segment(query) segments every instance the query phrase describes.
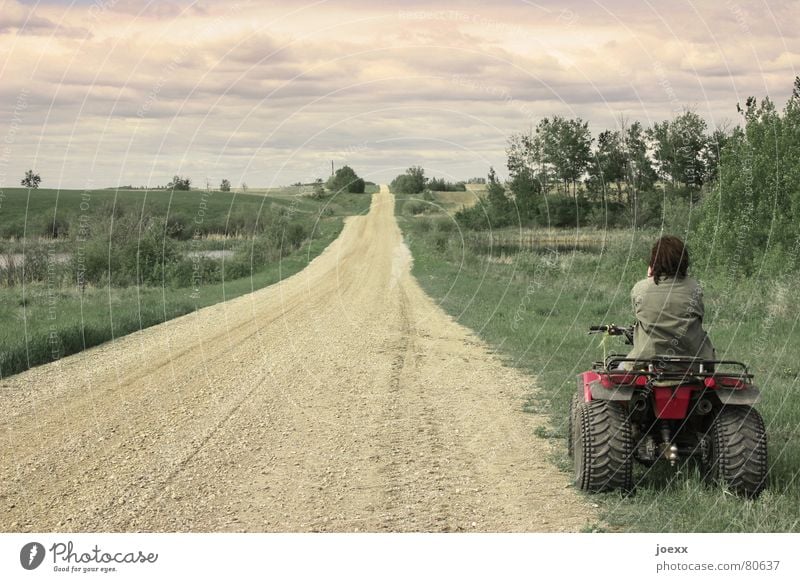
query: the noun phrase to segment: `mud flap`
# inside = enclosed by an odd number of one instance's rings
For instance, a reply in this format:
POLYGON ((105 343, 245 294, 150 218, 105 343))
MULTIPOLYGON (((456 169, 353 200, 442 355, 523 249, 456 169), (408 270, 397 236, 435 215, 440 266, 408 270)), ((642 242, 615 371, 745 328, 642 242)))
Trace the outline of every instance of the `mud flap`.
POLYGON ((747 405, 752 406, 759 402, 761 398, 761 394, 759 389, 754 386, 744 390, 736 390, 718 389, 714 391, 720 401, 724 405, 747 405))
POLYGON ((630 401, 634 394, 634 386, 616 386, 612 388, 605 388, 600 381, 591 381, 589 386, 593 400, 620 401, 630 401))

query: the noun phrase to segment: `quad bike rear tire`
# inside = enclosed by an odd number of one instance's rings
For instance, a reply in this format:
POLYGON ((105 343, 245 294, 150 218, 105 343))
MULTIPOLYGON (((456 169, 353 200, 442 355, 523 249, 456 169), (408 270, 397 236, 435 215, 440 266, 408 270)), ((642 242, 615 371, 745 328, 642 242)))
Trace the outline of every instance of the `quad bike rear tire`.
POLYGON ((737 494, 747 498, 757 498, 768 485, 767 435, 762 417, 756 410, 748 406, 728 406, 721 409, 713 421, 707 434, 708 454, 703 465, 703 472, 705 480, 710 483, 723 485, 737 494))
POLYGON ((576 487, 584 491, 594 493, 610 491, 619 489, 627 493, 633 492, 633 441, 631 425, 624 407, 612 401, 593 401, 588 403, 582 402, 576 407, 573 428, 573 457, 576 487))
POLYGON ((577 391, 572 396, 569 407, 569 413, 567 435, 567 449, 569 458, 574 458, 574 442, 573 435, 576 413, 578 406, 584 402, 582 393, 577 391))

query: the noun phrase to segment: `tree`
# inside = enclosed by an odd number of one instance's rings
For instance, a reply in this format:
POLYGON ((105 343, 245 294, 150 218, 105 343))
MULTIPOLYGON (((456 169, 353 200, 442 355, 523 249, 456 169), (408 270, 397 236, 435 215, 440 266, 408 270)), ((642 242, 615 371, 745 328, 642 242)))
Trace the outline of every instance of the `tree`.
POLYGON ((629 203, 633 202, 641 191, 648 190, 652 188, 657 178, 656 172, 648 155, 648 147, 646 133, 640 122, 636 121, 624 130, 624 146, 626 162, 625 175, 629 203))
POLYGON ((245 192, 248 190, 248 186, 246 182, 242 182, 241 187, 242 191, 245 192))
POLYGON ((334 175, 329 178, 327 184, 327 188, 334 193, 344 192, 357 193, 363 193, 365 189, 365 181, 359 177, 351 167, 346 165, 336 170, 334 175))
POLYGON ((551 123, 548 118, 544 118, 537 126, 535 132, 512 134, 508 140, 507 155, 507 165, 512 181, 522 174, 528 174, 522 177, 522 181, 526 181, 533 176, 540 184, 543 191, 547 192, 553 171, 551 162, 545 154, 545 141, 550 139, 551 123))
POLYGON ((325 198, 326 194, 322 179, 318 178, 313 184, 312 190, 311 197, 315 199, 320 199, 325 198))
POLYGON ((706 146, 702 154, 705 172, 704 183, 712 183, 718 180, 720 160, 721 153, 727 143, 730 133, 727 122, 717 127, 707 139, 706 146))
POLYGON ((624 140, 620 131, 605 130, 598 135, 598 143, 590 173, 598 179, 603 186, 604 193, 606 184, 614 184, 617 190, 618 200, 622 202, 622 184, 625 179, 626 173, 627 158, 624 145, 624 140))
POLYGON ((540 161, 540 156, 536 156, 535 147, 536 136, 529 132, 512 134, 508 139, 508 145, 506 149, 507 159, 507 167, 512 179, 521 173, 529 173, 533 171, 536 166, 540 161))
POLYGON ((701 218, 695 243, 702 255, 711 257, 711 262, 724 267, 731 284, 736 284, 739 275, 757 272, 765 275, 777 272, 795 276, 800 265, 800 237, 797 232, 797 225, 800 220, 800 78, 796 78, 792 94, 782 114, 768 97, 759 102, 753 97, 748 98, 744 107, 738 106, 744 126, 733 131, 721 151, 718 183, 703 200, 701 218))
POLYGON ((497 228, 510 224, 512 213, 512 207, 503 187, 498 180, 493 167, 490 167, 487 182, 487 199, 489 207, 489 213, 492 227, 497 228))
POLYGON ((425 190, 427 179, 424 175, 424 168, 417 166, 413 166, 407 169, 405 173, 398 176, 392 181, 391 186, 392 191, 401 194, 416 194, 421 193, 425 190))
POLYGON ((565 120, 560 129, 560 146, 563 151, 562 156, 564 165, 560 170, 560 176, 566 183, 571 182, 573 187, 573 195, 577 194, 576 186, 578 181, 586 171, 591 159, 591 145, 593 140, 587 123, 580 118, 565 120))
POLYGON ((227 179, 222 179, 221 183, 220 184, 220 190, 224 192, 230 192, 231 188, 231 184, 229 180, 227 179))
POLYGON ((704 153, 707 149, 706 122, 692 110, 687 109, 671 122, 667 120, 655 124, 647 133, 656 163, 659 177, 673 185, 681 184, 688 188, 699 188, 704 182, 706 171, 704 153))
POLYGON ((565 194, 567 194, 569 183, 573 185, 573 195, 577 194, 576 183, 586 171, 591 159, 591 150, 592 138, 588 126, 588 122, 584 122, 581 118, 567 119, 555 115, 552 119, 543 119, 537 127, 537 137, 530 142, 531 158, 538 161, 541 167, 541 173, 546 176, 549 165, 563 185, 565 194))
MULTIPOLYGON (((531 223, 537 218, 539 205, 542 198, 542 187, 541 183, 534 175, 533 171, 520 171, 513 176, 508 185, 513 194, 519 216, 522 223, 531 223)), ((490 175, 490 179, 494 179, 493 172, 490 175)))
POLYGON ((40 175, 36 173, 32 170, 27 170, 25 176, 21 181, 21 185, 33 189, 38 189, 41 179, 40 175))
POLYGON ((167 184, 167 188, 174 190, 186 191, 190 190, 191 179, 187 177, 182 177, 178 175, 175 175, 172 180, 167 184))
POLYGON ((706 136, 707 126, 706 122, 695 112, 687 109, 672 122, 672 131, 674 136, 676 157, 675 164, 675 169, 677 173, 676 179, 689 188, 698 188, 703 185, 706 174, 704 155, 708 140, 706 136))

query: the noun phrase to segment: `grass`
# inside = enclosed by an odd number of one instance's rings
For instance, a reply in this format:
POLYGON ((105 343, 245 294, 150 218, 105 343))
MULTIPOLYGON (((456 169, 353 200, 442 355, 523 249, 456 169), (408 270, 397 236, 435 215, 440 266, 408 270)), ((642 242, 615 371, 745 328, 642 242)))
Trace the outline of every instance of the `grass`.
MULTIPOLYGON (((81 291, 75 284, 74 272, 70 273, 70 265, 59 265, 56 276, 0 288, 0 378, 49 362, 123 335, 154 325, 218 302, 234 298, 277 282, 301 270, 337 237, 343 226, 346 215, 367 213, 371 196, 349 194, 318 200, 290 198, 278 203, 289 209, 309 234, 297 249, 252 268, 248 259, 242 276, 220 282, 181 286, 165 279, 161 285, 88 285, 81 291)), ((32 192, 29 203, 26 191, 7 193, 0 211, 3 226, 9 220, 20 218, 24 221, 48 212, 67 215, 80 205, 84 193, 73 191, 43 191, 32 192), (37 215, 29 209, 34 205, 37 215)), ((213 192, 205 207, 200 207, 199 192, 177 193, 172 199, 173 207, 185 212, 204 210, 204 217, 212 224, 225 224, 225 216, 231 208, 256 216, 264 198, 213 192)), ((166 211, 171 194, 163 192, 123 191, 117 192, 91 191, 90 200, 102 203, 113 199, 115 195, 124 212, 166 211)), ((233 238, 208 234, 206 238, 182 241, 177 244, 179 252, 229 249, 246 254, 254 238, 241 235, 233 238)), ((0 252, 14 252, 14 246, 24 246, 47 258, 47 249, 56 249, 59 253, 74 251, 78 245, 74 232, 59 239, 0 241, 0 252)), ((239 263, 248 257, 236 256, 239 263)))
MULTIPOLYGON (((600 247, 585 251, 580 242, 587 238, 583 230, 576 235, 577 242, 570 251, 559 237, 559 244, 500 256, 490 250, 476 252, 464 243, 468 238, 446 217, 398 217, 414 258, 413 272, 427 293, 459 322, 477 331, 511 365, 522 367, 538 379, 539 390, 531 396, 524 410, 549 414, 551 424, 539 435, 556 441, 559 452, 551 460, 572 475, 566 452, 567 409, 577 374, 603 355, 597 339, 585 334, 590 324, 608 323, 627 324, 633 319, 629 296, 632 285, 646 273, 645 253, 657 233, 637 231, 590 231, 592 239, 600 238, 600 247)), ((758 408, 766 421, 769 438, 771 488, 756 501, 747 501, 702 484, 695 468, 687 464, 678 472, 662 466, 649 471, 637 468, 637 495, 627 498, 617 494, 594 495, 591 500, 600 505, 603 522, 614 531, 681 532, 787 532, 800 530, 800 402, 797 397, 798 377, 797 347, 800 343, 797 312, 798 288, 791 280, 729 280, 725 273, 712 273, 699 262, 694 272, 705 287, 706 325, 720 357, 740 359, 750 363, 764 397, 758 408)), ((398 214, 406 201, 397 199, 398 214)), ((621 342, 615 352, 627 351, 621 342)), ((563 232, 565 239, 576 234, 563 232)))

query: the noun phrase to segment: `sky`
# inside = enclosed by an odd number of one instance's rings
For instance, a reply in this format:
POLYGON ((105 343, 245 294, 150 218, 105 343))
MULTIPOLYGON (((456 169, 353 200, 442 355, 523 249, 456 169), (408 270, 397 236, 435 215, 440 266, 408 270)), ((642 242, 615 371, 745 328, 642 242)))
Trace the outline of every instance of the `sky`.
POLYGON ((0 188, 16 186, 28 167, 42 175, 42 187, 73 188, 166 184, 174 174, 189 176, 195 185, 227 179, 254 187, 279 186, 329 176, 331 164, 349 164, 366 179, 385 184, 412 164, 425 167, 427 175, 456 180, 486 175, 490 165, 505 176, 505 148, 508 135, 529 129, 545 116, 562 115, 587 119, 594 134, 618 127, 622 118, 650 125, 692 107, 713 127, 739 123, 735 105, 750 96, 769 97, 783 107, 800 67, 800 0, 733 0, 657 2, 653 0, 541 1, 514 0, 441 2, 360 0, 278 1, 103 0, 41 1, 0 0, 0 188))

